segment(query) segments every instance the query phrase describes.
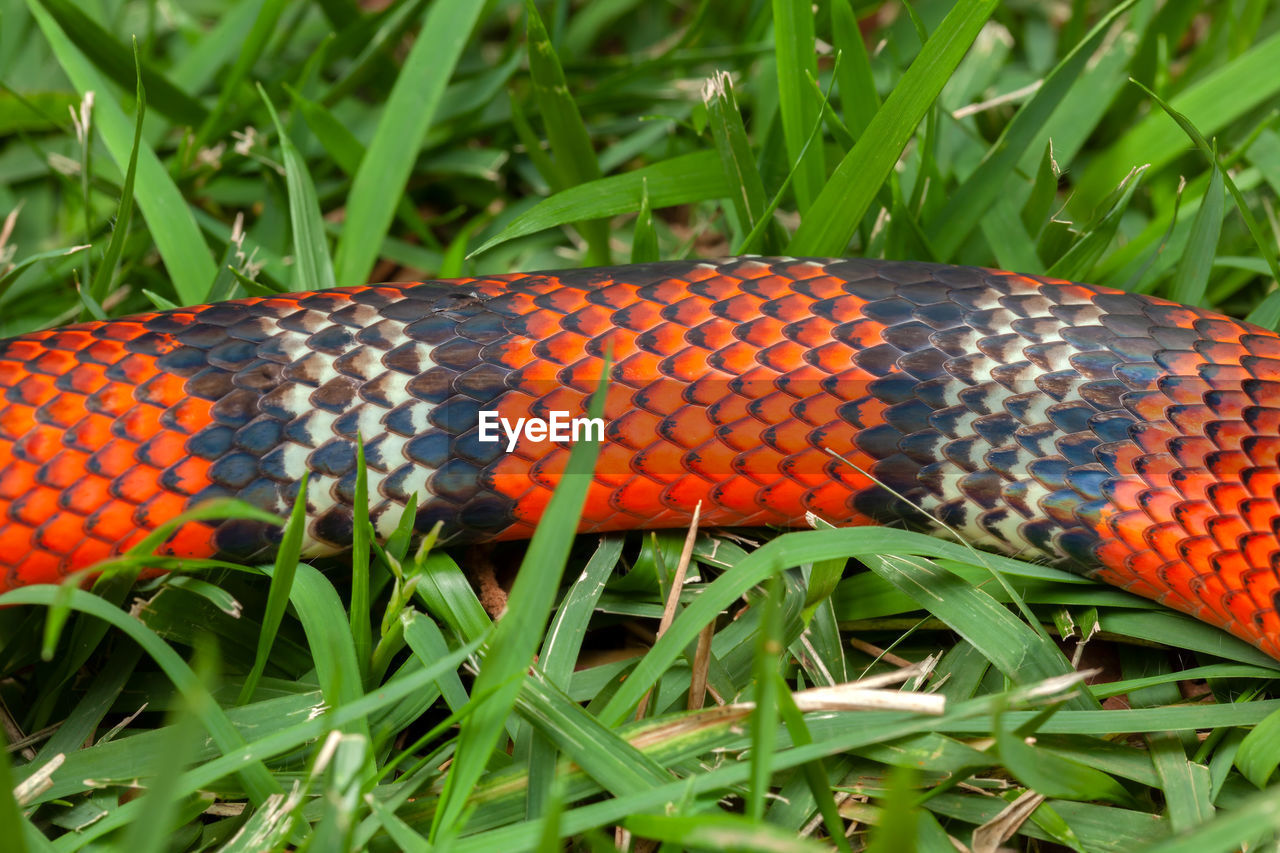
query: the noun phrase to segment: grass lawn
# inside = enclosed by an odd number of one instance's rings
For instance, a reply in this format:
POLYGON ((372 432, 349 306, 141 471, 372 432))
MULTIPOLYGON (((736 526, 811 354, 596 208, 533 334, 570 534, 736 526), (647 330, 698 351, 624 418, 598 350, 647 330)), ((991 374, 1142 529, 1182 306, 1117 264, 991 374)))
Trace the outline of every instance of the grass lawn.
MULTIPOLYGON (((1272 698, 1279 665, 1247 644, 1157 605, 1053 569, 979 553, 955 541, 889 529, 699 532, 687 552, 684 531, 571 538, 583 477, 567 479, 534 542, 490 551, 419 549, 405 537, 312 567, 287 543, 273 566, 189 565, 169 576, 136 581, 137 559, 85 592, 37 587, 2 596, 0 609, 1 847, 5 850, 434 850, 922 850, 1220 851, 1274 849, 1280 834, 1280 698, 1272 698), (508 610, 496 623, 480 599, 505 594, 476 580, 487 575, 504 585, 508 610)), ((241 296, 383 281, 745 253, 902 258, 986 265, 1102 283, 1280 324, 1276 197, 1280 182, 1280 5, 1266 0, 1061 2, 798 0, 545 0, 0 0, 0 337, 71 321, 241 296)))

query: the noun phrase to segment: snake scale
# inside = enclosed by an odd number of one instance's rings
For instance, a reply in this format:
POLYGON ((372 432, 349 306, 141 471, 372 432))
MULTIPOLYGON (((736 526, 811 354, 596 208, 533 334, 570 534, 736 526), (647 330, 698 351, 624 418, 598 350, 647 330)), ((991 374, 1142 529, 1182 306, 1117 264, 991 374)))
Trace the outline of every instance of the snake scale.
MULTIPOLYGON (((337 552, 351 544, 359 435, 366 457, 372 523, 381 537, 392 532, 412 499, 420 533, 440 522, 450 543, 523 538, 532 532, 568 459, 568 443, 531 434, 494 441, 480 421, 582 416, 611 352, 601 454, 580 522, 582 532, 684 526, 700 502, 703 524, 804 526, 807 511, 836 525, 945 522, 981 547, 1077 571, 1195 616, 1280 657, 1280 335, 1203 309, 1092 285, 970 267, 890 261, 748 257, 353 287, 239 300, 40 331, 0 342, 0 587, 49 582, 125 551, 165 522, 208 498, 235 497, 275 514, 287 514, 308 471, 306 556, 337 552)), ((161 546, 165 555, 261 559, 281 535, 268 523, 228 520, 186 523, 161 546)))

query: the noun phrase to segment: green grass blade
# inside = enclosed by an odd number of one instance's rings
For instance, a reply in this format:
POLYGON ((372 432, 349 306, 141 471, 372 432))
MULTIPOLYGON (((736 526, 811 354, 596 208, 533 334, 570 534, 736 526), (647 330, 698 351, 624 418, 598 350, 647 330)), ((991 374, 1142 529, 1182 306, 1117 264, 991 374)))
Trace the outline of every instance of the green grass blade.
MULTIPOLYGON (((765 190, 735 97, 731 77, 726 73, 720 73, 709 79, 703 90, 703 101, 707 108, 708 122, 715 147, 719 156, 729 197, 738 216, 738 222, 743 234, 750 232, 761 218, 766 205, 765 190)), ((806 156, 805 163, 813 162, 806 156)), ((811 124, 806 127, 806 132, 812 128, 811 124)))
POLYGON ((75 254, 90 248, 89 244, 35 253, 14 264, 12 268, 0 276, 0 297, 17 281, 17 279, 26 271, 40 262, 62 258, 75 254))
POLYGON ((111 236, 108 246, 90 287, 90 295, 98 303, 103 302, 106 298, 128 234, 133 208, 133 199, 138 153, 142 145, 142 134, 146 108, 146 96, 135 41, 136 93, 137 103, 133 142, 111 236))
POLYGON ((368 471, 362 436, 356 435, 356 480, 353 498, 353 525, 351 563, 351 586, 349 612, 350 633, 363 683, 368 678, 372 647, 370 584, 370 551, 373 538, 369 515, 368 471))
MULTIPOLYGON (((696 639, 702 628, 747 591, 780 572, 807 562, 893 553, 947 558, 970 561, 973 552, 962 545, 917 533, 893 529, 842 528, 838 529, 792 532, 776 537, 751 553, 703 588, 699 596, 678 615, 665 634, 656 641, 598 715, 609 724, 617 724, 632 710, 661 674, 696 639)), ((987 565, 1000 568, 1021 566, 1019 562, 986 555, 987 565)))
POLYGON ((789 161, 796 171, 794 186, 799 211, 803 216, 816 197, 825 178, 825 168, 821 146, 805 146, 811 130, 819 116, 809 91, 809 77, 816 78, 817 70, 813 12, 808 5, 787 0, 772 0, 780 114, 789 161))
POLYGON ((1210 182, 1203 200, 1192 223, 1191 232, 1168 291, 1169 298, 1181 303, 1194 306, 1203 304, 1222 228, 1225 203, 1225 192, 1223 174, 1215 156, 1212 165, 1210 182))
POLYGON ((840 59, 834 71, 845 125, 856 140, 863 134, 880 107, 880 100, 863 37, 849 0, 831 0, 831 23, 834 45, 840 59))
POLYGON ((659 814, 637 814, 626 817, 624 825, 634 836, 665 842, 664 849, 670 844, 675 849, 751 851, 757 853, 772 851, 779 853, 819 853, 830 849, 814 839, 805 838, 783 828, 755 821, 747 817, 723 812, 699 815, 659 814))
MULTIPOLYGON (((589 619, 622 554, 623 536, 604 536, 576 582, 570 588, 550 622, 538 659, 538 665, 549 683, 562 690, 567 689, 587 630, 589 619)), ((545 813, 555 777, 557 751, 554 745, 544 740, 535 739, 530 745, 529 765, 528 812, 531 818, 545 813)))
POLYGON ((945 206, 934 221, 929 222, 926 228, 934 247, 941 257, 952 256, 997 197, 1006 191, 1018 163, 1075 83, 1104 35, 1111 30, 1116 19, 1133 5, 1136 0, 1126 0, 1111 9, 1092 29, 1049 73, 1036 93, 1021 108, 988 151, 982 162, 948 198, 945 206))
MULTIPOLYGON (((212 256, 183 197, 151 148, 144 144, 139 147, 135 196, 154 238, 178 298, 187 304, 196 304, 203 301, 217 273, 212 256)), ((133 128, 118 104, 104 94, 109 91, 107 84, 37 0, 27 0, 27 4, 66 73, 78 90, 104 93, 95 104, 95 115, 105 143, 117 165, 126 166, 133 154, 133 128)), ((155 90, 151 87, 151 95, 154 104, 155 90)))
MULTIPOLYGON (((82 10, 81 6, 70 0, 35 0, 74 47, 88 59, 97 70, 126 90, 134 86, 137 73, 137 66, 129 48, 82 10)), ((207 112, 199 101, 177 87, 166 76, 143 64, 141 71, 144 84, 151 94, 152 104, 157 111, 177 122, 191 126, 198 125, 207 112)), ((100 86, 96 91, 103 97, 108 90, 100 86)), ((77 82, 78 88, 88 88, 77 82)))
POLYGON ((1072 280, 1088 280, 1095 266, 1110 245, 1119 228, 1121 220, 1146 169, 1144 165, 1132 171, 1119 186, 1105 205, 1102 215, 1087 227, 1083 236, 1066 252, 1052 264, 1046 272, 1049 276, 1072 280))
MULTIPOLYGON (((219 80, 219 96, 214 108, 208 112, 196 133, 192 147, 197 149, 205 146, 213 137, 215 130, 222 121, 234 97, 238 95, 242 84, 254 64, 260 57, 269 39, 275 34, 279 18, 286 4, 286 0, 262 0, 252 26, 240 44, 231 67, 219 80)), ((260 93, 263 88, 258 84, 260 93)))
POLYGON ((429 6, 421 30, 387 100, 370 146, 354 179, 348 198, 345 223, 335 256, 335 273, 337 281, 350 285, 363 283, 372 269, 398 203, 406 187, 419 150, 432 123, 442 95, 484 5, 470 0, 443 0, 429 6))
POLYGON ((306 497, 309 472, 304 472, 289 520, 284 529, 272 572, 266 607, 259 631, 258 642, 253 665, 245 679, 237 702, 242 705, 251 699, 264 672, 280 625, 286 612, 299 560, 302 541, 308 522, 306 511, 306 497))
POLYGON ((646 186, 642 183, 641 204, 633 230, 632 247, 630 260, 633 264, 638 263, 655 262, 660 260, 660 254, 652 210, 646 186))
POLYGON ((510 222, 503 230, 469 254, 473 257, 507 241, 571 222, 584 217, 599 218, 638 211, 646 192, 654 209, 727 196, 731 191, 726 183, 716 151, 702 151, 676 157, 615 176, 606 177, 562 191, 542 201, 510 222))
POLYGON ((1269 715, 1245 736, 1235 760, 1235 764, 1252 783, 1260 788, 1264 788, 1280 763, 1280 712, 1269 715))
POLYGON ((869 124, 866 131, 837 167, 804 217, 788 248, 788 253, 797 256, 837 256, 843 254, 862 219, 898 160, 903 149, 941 91, 947 80, 995 9, 996 0, 959 0, 951 9, 869 124))
MULTIPOLYGON (((601 174, 597 157, 577 104, 570 91, 558 56, 532 0, 526 0, 527 34, 530 71, 534 94, 545 128, 556 172, 545 176, 554 189, 561 190, 600 179, 601 174)), ((595 265, 608 265, 610 256, 608 242, 609 234, 608 223, 583 219, 577 227, 588 243, 588 260, 595 265)))
MULTIPOLYGON (((941 569, 926 560, 886 557, 869 562, 871 569, 909 596, 923 608, 941 620, 981 651, 988 660, 1015 683, 1023 684, 1069 673, 1073 670, 1060 650, 1049 640, 1020 621, 990 595, 957 576, 941 569)), ((1088 702, 1075 702, 1072 706, 1091 707, 1088 702)))
MULTIPOLYGON (((484 770, 521 687, 521 677, 533 659, 551 608, 591 482, 600 445, 594 440, 574 445, 567 466, 530 542, 509 597, 509 608, 495 628, 472 692, 486 698, 466 720, 459 733, 457 750, 432 825, 432 837, 451 827, 456 827, 472 790, 484 770)), ((603 409, 606 368, 592 403, 590 415, 597 418, 603 409)))
POLYGON ((309 291, 335 287, 336 283, 325 235, 323 219, 315 189, 306 162, 286 133, 277 113, 264 88, 259 85, 258 90, 270 114, 276 128, 285 168, 297 274, 293 279, 294 291, 309 291))
MULTIPOLYGON (((1190 117, 1176 109, 1149 89, 1134 81, 1141 88, 1167 113, 1221 174, 1223 180, 1246 224, 1255 244, 1266 260, 1274 281, 1280 282, 1280 267, 1272 239, 1263 233, 1247 202, 1241 193, 1236 183, 1222 167, 1215 151, 1190 117)), ((1280 323, 1280 306, 1270 297, 1249 315, 1249 321, 1272 328, 1280 323)))
POLYGON ((1047 797, 1084 801, 1104 800, 1121 804, 1136 805, 1126 789, 1109 775, 1097 769, 1028 744, 1025 739, 1034 734, 1034 729, 1019 728, 1015 731, 1004 716, 998 716, 996 723, 996 743, 1002 763, 1024 784, 1047 797))
POLYGON ((747 815, 757 823, 764 818, 767 795, 773 774, 772 759, 776 747, 777 727, 779 716, 778 700, 779 685, 777 677, 782 660, 783 646, 781 609, 785 588, 777 575, 768 581, 762 606, 760 627, 756 633, 752 670, 754 683, 753 696, 754 708, 750 721, 752 771, 747 800, 747 815))
MULTIPOLYGON (((305 563, 299 563, 297 567, 291 593, 291 600, 301 622, 316 665, 316 672, 326 704, 331 708, 338 708, 360 699, 364 694, 363 681, 353 639, 349 631, 346 611, 333 585, 319 571, 305 563)), ((350 732, 370 737, 367 719, 351 724, 350 732)))
POLYGON ((16 853, 26 853, 26 830, 24 818, 14 795, 14 785, 8 737, 0 730, 0 837, 4 838, 16 853))
POLYGON ((121 848, 138 853, 156 853, 169 849, 172 832, 183 822, 178 820, 182 796, 177 786, 178 779, 194 760, 201 740, 200 715, 196 708, 188 706, 186 702, 211 699, 210 690, 213 682, 215 653, 210 642, 197 648, 194 671, 205 688, 204 694, 185 697, 182 705, 170 714, 162 731, 164 738, 163 760, 159 762, 142 798, 149 819, 133 822, 124 834, 121 848))
MULTIPOLYGON (((1280 33, 1257 44, 1247 52, 1187 87, 1169 100, 1169 109, 1181 114, 1203 133, 1216 134, 1232 122, 1280 93, 1280 76, 1272 72, 1280 63, 1280 33)), ((1157 171, 1184 151, 1176 124, 1171 124, 1166 116, 1156 112, 1140 122, 1106 150, 1093 157, 1075 185, 1071 206, 1073 210, 1086 211, 1094 207, 1135 163, 1148 163, 1157 171)))
POLYGON ((1244 849, 1253 849, 1260 841, 1274 837, 1277 824, 1276 813, 1280 808, 1280 788, 1273 787, 1250 797, 1231 811, 1184 834, 1159 841, 1143 849, 1143 853, 1229 853, 1244 849))
MULTIPOLYGON (((178 691, 185 695, 207 731, 224 754, 244 746, 244 741, 196 675, 173 649, 137 619, 82 590, 72 588, 68 604, 71 608, 103 620, 127 635, 142 647, 160 667, 178 691)), ((260 806, 272 793, 279 793, 283 790, 262 763, 254 761, 241 766, 237 773, 253 801, 260 806)), ((60 596, 60 588, 43 585, 16 589, 0 595, 0 605, 52 605, 60 596)))

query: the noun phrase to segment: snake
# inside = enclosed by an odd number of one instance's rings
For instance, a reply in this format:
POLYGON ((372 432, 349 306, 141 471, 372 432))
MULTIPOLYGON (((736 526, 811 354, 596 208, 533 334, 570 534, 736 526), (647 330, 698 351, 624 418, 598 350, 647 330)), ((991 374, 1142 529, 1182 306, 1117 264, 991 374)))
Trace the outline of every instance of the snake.
POLYGON ((302 556, 337 554, 352 545, 360 459, 364 461, 369 523, 382 539, 409 521, 420 535, 437 528, 445 544, 529 538, 565 472, 575 437, 599 439, 599 455, 581 514, 580 533, 687 527, 696 507, 703 526, 804 527, 814 516, 836 526, 882 524, 948 527, 981 548, 1083 574, 1211 623, 1280 659, 1280 335, 1212 311, 1102 286, 969 266, 849 258, 735 257, 361 286, 256 297, 66 326, 0 340, 0 589, 57 581, 132 549, 169 525, 157 554, 181 558, 265 559, 281 542, 280 526, 248 517, 171 522, 214 498, 234 498, 278 516, 288 516, 307 478, 302 556))

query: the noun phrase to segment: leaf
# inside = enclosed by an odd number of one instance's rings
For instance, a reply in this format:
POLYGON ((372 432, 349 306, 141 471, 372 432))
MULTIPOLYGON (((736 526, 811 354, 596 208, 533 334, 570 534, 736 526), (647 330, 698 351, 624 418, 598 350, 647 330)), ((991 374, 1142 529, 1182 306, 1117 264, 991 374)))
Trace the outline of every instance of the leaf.
POLYGON ((1257 787, 1264 788, 1280 763, 1280 711, 1268 716, 1247 733, 1236 755, 1235 764, 1248 779, 1257 787))
POLYGON ((788 248, 788 253, 797 256, 837 256, 843 254, 857 228, 920 122, 931 107, 951 74, 998 5, 996 0, 957 0, 867 127, 855 146, 836 168, 804 217, 788 248))
POLYGON ((1049 267, 1045 275, 1070 280, 1087 280, 1098 261, 1110 245, 1119 227, 1121 218, 1127 208, 1147 166, 1134 168, 1104 204, 1102 214, 1086 228, 1083 236, 1049 267))
POLYGON ((840 58, 835 73, 845 124, 855 139, 861 137, 880 107, 880 100, 862 34, 849 0, 831 0, 831 24, 835 48, 840 58))
POLYGON ((790 164, 795 170, 794 188, 799 211, 803 215, 810 207, 825 179, 825 168, 821 146, 805 146, 811 130, 819 117, 809 92, 808 78, 816 78, 817 72, 813 13, 809 5, 791 0, 773 0, 774 37, 781 121, 790 164))
POLYGON ((258 91, 267 107, 276 128, 284 162, 297 275, 293 279, 294 291, 308 291, 334 288, 336 284, 325 235, 322 215, 314 186, 306 163, 286 133, 277 113, 264 88, 259 84, 258 91))
POLYGON ((1193 221, 1190 235, 1169 288, 1169 298, 1182 304, 1196 306, 1203 304, 1222 228, 1225 202, 1223 172, 1214 157, 1209 186, 1193 221))
MULTIPOLYGON (((496 625, 473 689, 473 702, 483 698, 462 724, 455 753, 432 824, 431 837, 456 830, 467 799, 488 763, 519 692, 523 674, 532 661, 544 629, 592 479, 600 444, 595 440, 575 443, 565 470, 534 533, 510 593, 508 610, 496 625)), ((599 417, 604 405, 604 387, 608 364, 603 367, 600 385, 592 400, 590 416, 599 417)))
POLYGON ((606 177, 562 191, 542 201, 510 222, 503 230, 469 254, 473 257, 507 241, 582 219, 606 217, 639 210, 646 192, 654 209, 727 196, 730 191, 725 182, 716 151, 702 151, 679 156, 615 176, 606 177))
POLYGON ((134 47, 136 76, 136 115, 132 147, 117 209, 112 233, 107 249, 94 277, 90 290, 91 297, 100 304, 107 298, 114 273, 122 253, 131 220, 138 154, 142 144, 142 134, 146 108, 146 96, 135 42, 134 47))
POLYGON ((765 190, 735 97, 731 77, 722 71, 709 79, 703 88, 703 103, 707 106, 708 122, 724 175, 729 197, 737 214, 739 226, 744 234, 752 230, 762 217, 766 202, 765 190))
MULTIPOLYGON (((533 0, 526 0, 527 36, 530 74, 534 94, 545 128, 555 171, 544 176, 555 190, 562 190, 601 178, 599 162, 579 109, 569 89, 558 55, 547 33, 533 0)), ((588 245, 587 257, 594 265, 607 265, 610 259, 608 224, 584 219, 578 226, 588 245)))
MULTIPOLYGON (((44 15, 66 38, 68 47, 81 53, 100 72, 124 89, 135 87, 139 72, 156 110, 177 122, 191 126, 199 125, 207 112, 201 102, 176 86, 164 75, 145 63, 139 64, 128 48, 71 0, 33 0, 42 6, 43 15, 36 15, 37 21, 44 15)), ((82 90, 93 90, 104 96, 108 90, 105 86, 87 86, 76 80, 75 85, 82 90)), ((119 164, 126 161, 112 152, 119 164)), ((28 5, 35 15, 35 9, 29 0, 28 5)))
MULTIPOLYGON (((138 620, 108 603, 77 588, 72 588, 67 605, 72 609, 92 615, 107 622, 142 646, 162 670, 177 690, 183 694, 221 751, 226 754, 245 745, 244 741, 196 675, 172 648, 138 620)), ((253 802, 261 805, 272 793, 281 793, 280 785, 261 762, 242 762, 236 772, 253 802)), ((59 587, 42 585, 15 589, 0 595, 0 605, 29 604, 51 605, 61 596, 59 587)))
MULTIPOLYGON (((1204 133, 1216 134, 1232 122, 1280 93, 1280 76, 1272 73, 1280 62, 1280 33, 1277 33, 1226 64, 1219 67, 1183 89, 1170 99, 1166 112, 1176 112, 1204 133)), ((1129 130, 1106 150, 1092 157, 1074 185, 1072 210, 1090 210, 1135 163, 1148 163, 1157 171, 1185 151, 1177 126, 1160 113, 1153 113, 1129 130)))
MULTIPOLYGON (((197 304, 203 301, 217 273, 213 259, 186 202, 152 149, 144 143, 138 146, 135 197, 146 220, 179 299, 186 304, 197 304)), ((41 0, 27 0, 27 5, 46 37, 65 72, 79 91, 110 92, 105 81, 41 5, 41 0)), ((120 107, 111 97, 103 96, 95 102, 95 116, 106 145, 117 165, 126 168, 134 153, 132 128, 120 107)), ((154 104, 156 90, 152 86, 149 90, 154 104)))
POLYGON ((660 255, 652 211, 646 187, 642 184, 641 206, 634 226, 632 242, 631 263, 646 263, 660 261, 660 255))
POLYGON ((280 625, 286 612, 300 556, 301 546, 309 521, 307 516, 306 501, 309 472, 304 472, 299 484, 298 493, 276 554, 265 610, 259 630, 257 647, 253 666, 244 680, 237 704, 243 705, 251 699, 265 669, 280 625))
POLYGON ((88 244, 66 248, 56 249, 37 253, 26 257, 0 276, 0 297, 4 294, 22 274, 36 264, 43 261, 52 260, 69 256, 91 248, 88 244))
POLYGON ((996 142, 989 148, 982 162, 957 189, 949 193, 946 206, 925 228, 940 257, 951 257, 995 199, 1004 193, 1019 161, 1075 83, 1099 43, 1118 17, 1132 6, 1135 0, 1126 0, 1114 6, 1070 52, 1048 74, 1040 87, 1004 128, 996 142))
POLYGON ((419 150, 432 123, 442 95, 484 5, 473 0, 441 0, 430 5, 418 35, 382 111, 375 133, 348 193, 345 222, 334 260, 336 280, 348 284, 364 283, 373 266, 397 206, 405 190, 419 150))
POLYGON ((1019 781, 1046 797, 1081 801, 1104 800, 1124 805, 1137 806, 1125 788, 1109 775, 1092 767, 1035 747, 1027 743, 1029 733, 1020 728, 1015 731, 1004 715, 997 715, 995 726, 996 744, 1002 762, 1019 781))
MULTIPOLYGON (((1266 260, 1274 281, 1280 282, 1280 267, 1272 240, 1262 232, 1249 206, 1231 176, 1223 170, 1215 152, 1190 118, 1177 110, 1154 93, 1134 81, 1136 85, 1145 90, 1175 122, 1219 171, 1227 189, 1231 194, 1258 249, 1266 260)), ((1267 316, 1272 308, 1265 303, 1249 315, 1249 320, 1273 328, 1280 321, 1267 316)), ((1280 41, 1273 39, 1277 44, 1280 49, 1280 41)))

